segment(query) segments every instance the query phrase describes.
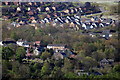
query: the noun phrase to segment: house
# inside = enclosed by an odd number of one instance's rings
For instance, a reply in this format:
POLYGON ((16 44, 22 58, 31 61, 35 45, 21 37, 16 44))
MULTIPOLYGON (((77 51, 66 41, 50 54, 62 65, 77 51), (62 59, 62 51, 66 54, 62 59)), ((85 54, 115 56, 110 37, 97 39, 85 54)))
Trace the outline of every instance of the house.
POLYGON ((52 8, 55 12, 56 11, 56 7, 53 6, 52 8))
POLYGON ((37 47, 36 47, 33 52, 34 55, 37 56, 41 53, 41 50, 37 47))
POLYGON ((95 71, 93 72, 92 72, 89 74, 96 75, 104 75, 102 73, 95 71))
POLYGON ((108 33, 102 33, 101 36, 106 39, 110 39, 108 38, 112 37, 112 34, 108 33))
POLYGON ((36 41, 35 40, 34 45, 39 46, 40 46, 41 41, 36 41))
POLYGON ((88 34, 92 37, 95 37, 97 35, 94 33, 90 33, 88 34))
POLYGON ((63 55, 58 52, 56 53, 54 53, 53 56, 55 60, 63 59, 63 55))
POLYGON ((68 14, 69 12, 69 10, 67 9, 63 11, 63 12, 68 14))
POLYGON ((113 64, 114 63, 114 59, 107 59, 109 62, 109 64, 113 64))
POLYGON ((5 44, 16 44, 16 41, 10 40, 6 40, 8 41, 4 41, 2 42, 3 46, 5 44))
POLYGON ((114 59, 107 59, 105 58, 101 60, 100 63, 100 67, 105 68, 103 67, 110 66, 114 63, 114 59))
POLYGON ((32 53, 30 48, 27 48, 26 53, 27 53, 26 56, 29 57, 33 56, 33 53, 32 53))
POLYGON ((17 7, 17 11, 21 11, 21 8, 19 7, 17 7))
POLYGON ((46 11, 50 11, 49 7, 46 7, 45 9, 46 11))
POLYGON ((18 44, 16 45, 23 46, 24 41, 21 39, 16 42, 18 44))
POLYGON ((78 76, 89 75, 89 72, 87 72, 83 70, 77 70, 76 72, 78 76))
POLYGON ((13 25, 15 28, 17 24, 16 22, 12 22, 11 25, 13 25))
POLYGON ((68 57, 71 58, 76 58, 76 55, 72 54, 68 57))
POLYGON ((96 22, 101 23, 102 21, 102 19, 96 16, 92 17, 91 20, 92 22, 96 22))
POLYGON ((100 61, 100 66, 107 65, 109 64, 109 61, 105 58, 100 61))
POLYGON ((5 20, 9 20, 7 19, 11 16, 3 16, 2 19, 5 20))
POLYGON ((47 47, 48 49, 59 50, 64 50, 66 47, 66 45, 62 44, 48 44, 47 47))
POLYGON ((36 24, 37 22, 35 19, 31 21, 31 23, 36 24))
POLYGON ((60 52, 61 55, 63 55, 63 57, 68 57, 66 53, 64 52, 60 52))
POLYGON ((102 19, 102 23, 106 23, 108 25, 112 24, 113 20, 109 18, 105 19, 106 18, 102 19))
POLYGON ((90 29, 94 28, 93 24, 92 26, 91 23, 82 23, 82 27, 87 30, 90 29))
POLYGON ((30 45, 28 42, 24 42, 22 46, 27 48, 31 46, 30 45))
POLYGON ((99 23, 99 27, 105 27, 105 23, 99 23))
POLYGON ((3 44, 1 40, 0 42, 0 46, 3 46, 3 44))

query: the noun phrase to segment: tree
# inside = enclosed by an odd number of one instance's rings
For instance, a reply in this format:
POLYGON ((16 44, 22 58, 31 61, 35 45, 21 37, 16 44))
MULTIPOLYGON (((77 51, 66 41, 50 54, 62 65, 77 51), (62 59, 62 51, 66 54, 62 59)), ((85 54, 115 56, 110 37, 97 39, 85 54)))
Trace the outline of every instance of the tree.
POLYGON ((64 65, 62 69, 62 72, 66 73, 72 71, 73 71, 73 66, 69 59, 67 58, 65 58, 64 61, 64 65))
POLYGON ((118 64, 114 66, 113 69, 114 72, 119 72, 120 74, 120 64, 118 64))
POLYGON ((63 65, 63 60, 62 59, 60 60, 55 60, 54 62, 55 66, 60 67, 63 65))
POLYGON ((20 78, 19 70, 20 64, 18 61, 14 61, 13 63, 12 61, 12 70, 13 74, 12 78, 20 78))
POLYGON ((65 74, 64 77, 67 78, 72 79, 77 78, 77 75, 76 74, 72 72, 69 72, 65 74))
POLYGON ((96 47, 92 44, 88 43, 85 43, 82 45, 82 49, 85 50, 85 54, 86 56, 90 56, 92 52, 96 51, 96 47))
POLYGON ((16 51, 16 57, 21 63, 22 59, 23 58, 24 58, 26 53, 25 49, 23 48, 25 47, 18 47, 16 51))
POLYGON ((2 52, 2 58, 6 60, 12 59, 11 58, 15 53, 11 48, 7 47, 3 47, 2 52))
POLYGON ((85 2, 85 7, 90 8, 91 7, 91 3, 89 2, 85 2))
POLYGON ((17 34, 15 32, 11 32, 10 38, 16 40, 18 40, 19 39, 17 34))
POLYGON ((105 48, 104 54, 105 53, 107 58, 113 58, 114 60, 114 56, 115 50, 114 48, 105 48))
POLYGON ((97 61, 99 61, 103 59, 104 58, 106 58, 106 56, 104 52, 102 51, 104 50, 99 49, 101 50, 98 50, 94 52, 93 51, 91 57, 93 58, 97 61))
POLYGON ((48 58, 50 58, 51 54, 48 52, 46 51, 42 53, 41 58, 44 60, 48 58))
POLYGON ((84 66, 85 70, 88 70, 93 67, 96 67, 98 63, 97 62, 96 60, 90 57, 86 57, 81 61, 84 66))
POLYGON ((46 61, 43 65, 42 69, 41 70, 41 76, 48 75, 50 71, 49 67, 50 67, 49 63, 47 62, 46 61))
POLYGON ((60 67, 54 67, 54 68, 51 73, 50 76, 52 78, 62 78, 63 74, 61 71, 60 67))
POLYGON ((36 69, 41 69, 41 67, 40 63, 35 63, 33 66, 33 67, 36 71, 36 69))
POLYGON ((6 79, 10 77, 9 73, 8 75, 9 71, 11 71, 12 67, 12 66, 11 62, 9 62, 6 60, 2 60, 2 79, 6 79))
POLYGON ((19 72, 18 70, 20 77, 21 78, 30 78, 30 69, 28 65, 25 65, 23 64, 19 66, 19 72))

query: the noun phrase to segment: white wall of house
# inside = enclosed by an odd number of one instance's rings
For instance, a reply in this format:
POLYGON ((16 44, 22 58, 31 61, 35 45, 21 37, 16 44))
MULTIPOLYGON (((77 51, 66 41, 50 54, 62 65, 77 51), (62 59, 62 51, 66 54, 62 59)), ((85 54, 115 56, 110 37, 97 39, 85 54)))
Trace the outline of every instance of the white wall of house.
POLYGON ((28 46, 30 45, 27 44, 23 45, 23 47, 30 47, 28 46))
POLYGON ((102 35, 102 37, 105 37, 105 35, 102 35))
POLYGON ((3 45, 1 40, 0 43, 1 47, 3 45))
POLYGON ((105 26, 101 23, 100 22, 99 27, 103 27, 105 26))
POLYGON ((86 30, 87 28, 85 24, 84 24, 82 24, 82 28, 83 26, 86 30))
POLYGON ((52 49, 54 47, 51 46, 47 46, 48 49, 52 49))
POLYGON ((35 54, 33 55, 37 55, 35 56, 39 55, 40 52, 36 49, 38 48, 36 48, 33 53, 35 54))
POLYGON ((16 45, 23 46, 23 43, 25 42, 19 41, 21 42, 17 41, 16 43, 18 44, 16 45))
POLYGON ((92 24, 90 27, 92 30, 94 28, 92 24))
POLYGON ((112 37, 112 34, 109 34, 109 37, 112 37))
POLYGON ((19 8, 18 6, 17 11, 21 11, 20 6, 19 8))

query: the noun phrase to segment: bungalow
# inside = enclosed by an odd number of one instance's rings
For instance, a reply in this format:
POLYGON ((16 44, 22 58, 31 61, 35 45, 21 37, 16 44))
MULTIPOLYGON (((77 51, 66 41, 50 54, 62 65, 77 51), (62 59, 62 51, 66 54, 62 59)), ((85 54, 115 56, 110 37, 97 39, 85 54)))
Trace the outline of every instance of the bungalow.
POLYGON ((39 7, 36 9, 39 11, 41 11, 41 8, 39 7))
POLYGON ((36 24, 37 22, 35 19, 31 21, 31 23, 36 24))
POLYGON ((22 20, 18 23, 21 25, 25 24, 22 20))
POLYGON ((74 12, 74 10, 72 9, 70 9, 70 14, 73 14, 74 12))
POLYGON ((12 22, 11 25, 13 25, 15 28, 17 23, 16 22, 12 22))
POLYGON ((99 27, 105 27, 105 23, 99 23, 99 27))
POLYGON ((72 21, 72 20, 69 16, 65 17, 70 21, 72 21))
POLYGON ((29 10, 31 11, 27 12, 28 15, 33 15, 34 14, 33 11, 29 10))
POLYGON ((87 30, 90 29, 91 29, 95 26, 93 26, 89 23, 82 23, 82 27, 87 30))
POLYGON ((107 19, 101 19, 103 20, 102 23, 106 23, 108 25, 112 24, 113 20, 109 18, 107 19))
POLYGON ((46 11, 50 11, 49 7, 46 7, 45 9, 46 11))
POLYGON ((13 2, 13 4, 18 6, 18 2, 13 2))
POLYGON ((27 10, 30 11, 31 9, 29 6, 27 10))
POLYGON ((74 28, 75 26, 74 22, 71 22, 70 24, 70 28, 74 28))
POLYGON ((95 37, 97 35, 94 33, 90 33, 88 34, 92 37, 95 37))
POLYGON ((63 12, 68 14, 69 12, 69 10, 67 9, 63 11, 63 12))
MULTIPOLYGON (((96 28, 99 27, 99 23, 95 22, 91 22, 93 23, 90 25, 92 25, 96 28)), ((101 25, 102 25, 102 24, 101 23, 101 25)))
POLYGON ((56 11, 56 7, 52 7, 53 10, 56 11))
POLYGON ((44 22, 45 20, 47 24, 48 23, 51 22, 46 18, 44 18, 44 22))
POLYGON ((80 16, 74 15, 75 18, 80 19, 80 16))
POLYGON ((106 39, 110 39, 108 38, 112 37, 112 34, 106 33, 102 33, 101 36, 106 39))
POLYGON ((2 16, 3 20, 9 20, 7 19, 11 16, 3 16, 3 18, 2 16))
POLYGON ((48 49, 59 50, 64 50, 66 47, 66 45, 62 44, 48 44, 47 47, 48 49))

